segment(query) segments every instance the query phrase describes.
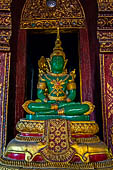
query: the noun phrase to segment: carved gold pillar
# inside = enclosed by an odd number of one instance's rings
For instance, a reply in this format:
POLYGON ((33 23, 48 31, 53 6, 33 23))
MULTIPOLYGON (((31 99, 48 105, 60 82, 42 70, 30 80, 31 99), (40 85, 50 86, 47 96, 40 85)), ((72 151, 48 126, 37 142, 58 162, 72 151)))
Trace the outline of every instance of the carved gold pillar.
POLYGON ((7 121, 7 116, 8 96, 9 78, 10 60, 10 47, 9 42, 11 34, 11 15, 10 8, 11 0, 0 0, 0 154, 2 153, 6 143, 6 139, 7 121))
POLYGON ((98 7, 99 11, 98 16, 98 26, 97 37, 99 41, 100 45, 100 50, 99 54, 100 60, 100 67, 101 85, 101 94, 103 118, 103 128, 104 140, 110 149, 111 148, 113 152, 113 0, 98 0, 98 7))

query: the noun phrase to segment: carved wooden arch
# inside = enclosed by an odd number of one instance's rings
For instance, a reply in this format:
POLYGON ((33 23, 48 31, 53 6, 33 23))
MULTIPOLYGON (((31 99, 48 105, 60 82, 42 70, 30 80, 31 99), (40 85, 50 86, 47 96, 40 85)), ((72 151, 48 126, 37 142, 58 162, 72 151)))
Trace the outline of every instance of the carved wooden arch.
MULTIPOLYGON (((93 96, 91 72, 91 65, 89 47, 89 41, 87 27, 85 13, 83 8, 79 0, 56 0, 56 6, 52 8, 53 7, 48 7, 46 3, 48 1, 46 0, 26 0, 21 14, 20 25, 20 31, 19 38, 23 37, 22 34, 26 33, 27 28, 28 29, 45 30, 49 30, 49 33, 54 31, 55 29, 56 31, 56 27, 60 27, 61 28, 61 32, 65 32, 66 30, 71 32, 71 30, 79 30, 80 40, 80 45, 79 49, 81 58, 80 61, 80 69, 81 67, 80 76, 80 91, 81 101, 89 100, 89 101, 93 102, 93 96), (83 81, 81 77, 85 77, 84 83, 83 81), (85 73, 87 69, 87 76, 85 73), (86 61, 88 62, 86 64, 85 60, 86 61), (87 79, 88 76, 88 81, 87 79), (84 84, 83 86, 81 85, 84 84)), ((94 114, 92 114, 90 119, 94 119, 94 114)), ((22 103, 22 99, 21 101, 21 105, 20 103, 18 104, 21 108, 22 103)), ((19 70, 16 72, 19 72, 20 68, 20 64, 19 66, 19 70)), ((19 52, 22 49, 18 49, 19 52)), ((17 112, 16 115, 18 114, 17 112)))
POLYGON ((47 6, 47 4, 46 0, 26 0, 25 4, 22 11, 21 17, 20 28, 23 29, 53 29, 59 26, 63 28, 81 28, 85 27, 86 24, 85 19, 85 14, 81 4, 79 1, 80 0, 56 0, 56 5, 55 7, 51 7, 47 6))

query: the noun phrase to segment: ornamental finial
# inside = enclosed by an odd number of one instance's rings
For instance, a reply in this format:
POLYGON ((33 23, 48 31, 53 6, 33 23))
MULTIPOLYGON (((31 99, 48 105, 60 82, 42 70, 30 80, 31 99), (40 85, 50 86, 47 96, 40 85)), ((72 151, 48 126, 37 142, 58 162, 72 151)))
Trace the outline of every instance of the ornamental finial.
POLYGON ((50 56, 51 60, 53 56, 58 56, 56 55, 60 56, 63 56, 65 60, 65 53, 63 52, 63 48, 61 46, 62 43, 60 39, 60 31, 58 26, 57 28, 57 37, 55 43, 55 47, 53 48, 53 52, 50 56))

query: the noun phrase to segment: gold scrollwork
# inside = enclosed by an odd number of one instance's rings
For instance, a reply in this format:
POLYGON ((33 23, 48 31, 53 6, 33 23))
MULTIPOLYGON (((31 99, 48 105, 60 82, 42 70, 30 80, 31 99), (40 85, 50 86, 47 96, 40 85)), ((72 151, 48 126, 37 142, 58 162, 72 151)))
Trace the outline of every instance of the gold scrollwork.
POLYGON ((100 42, 100 52, 113 52, 113 42, 112 41, 110 42, 100 42))
POLYGON ((2 0, 4 1, 0 1, 0 10, 5 11, 10 11, 10 5, 12 1, 13 0, 2 0))
POLYGON ((11 34, 11 30, 1 30, 0 33, 0 50, 2 50, 2 52, 4 48, 4 51, 8 51, 10 50, 10 47, 9 42, 11 34))
POLYGON ((106 1, 102 1, 98 3, 98 7, 99 11, 105 11, 103 12, 109 11, 113 11, 113 1, 111 2, 110 0, 108 3, 108 0, 106 1))
POLYGON ((97 37, 99 40, 100 41, 112 41, 113 39, 113 32, 111 31, 97 31, 97 37))
POLYGON ((4 29, 3 28, 7 29, 11 29, 11 13, 10 12, 8 13, 4 13, 0 12, 0 29, 4 29))
POLYGON ((97 23, 98 29, 98 30, 101 29, 108 29, 106 30, 113 28, 113 16, 112 15, 106 16, 100 15, 99 14, 97 23))
POLYGON ((6 44, 10 42, 9 41, 11 34, 11 30, 4 30, 0 31, 0 43, 6 44))
POLYGON ((22 21, 20 27, 22 29, 43 29, 41 28, 46 29, 56 29, 56 27, 65 28, 83 28, 87 25, 86 24, 84 19, 63 19, 57 20, 57 19, 55 20, 37 20, 33 22, 34 21, 22 21))
POLYGON ((21 22, 20 27, 24 29, 41 29, 41 28, 45 29, 50 28, 55 28, 59 26, 62 27, 85 27, 85 14, 83 9, 82 6, 78 0, 72 1, 68 0, 64 0, 62 1, 58 0, 55 8, 48 8, 45 0, 39 1, 37 0, 32 2, 32 1, 27 0, 24 6, 23 11, 21 17, 21 22))
POLYGON ((40 1, 38 0, 32 2, 32 1, 27 0, 24 6, 21 18, 21 20, 22 20, 26 21, 25 20, 30 18, 30 19, 32 18, 34 20, 38 18, 46 19, 50 18, 54 19, 55 18, 66 18, 64 17, 71 18, 75 17, 78 18, 85 18, 85 15, 82 7, 79 1, 76 0, 72 2, 73 1, 67 0, 62 1, 58 0, 57 3, 57 4, 55 8, 47 8, 47 6, 45 0, 40 1))

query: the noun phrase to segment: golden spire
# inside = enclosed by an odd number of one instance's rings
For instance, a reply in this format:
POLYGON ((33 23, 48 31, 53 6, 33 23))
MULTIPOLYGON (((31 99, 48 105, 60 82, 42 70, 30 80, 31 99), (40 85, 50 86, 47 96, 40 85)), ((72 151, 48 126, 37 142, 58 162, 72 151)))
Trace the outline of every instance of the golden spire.
POLYGON ((53 48, 53 52, 50 56, 51 59, 53 56, 58 56, 56 55, 63 56, 65 60, 65 52, 64 54, 63 49, 61 46, 62 43, 60 39, 60 35, 59 26, 57 29, 57 37, 55 43, 55 47, 53 48))

